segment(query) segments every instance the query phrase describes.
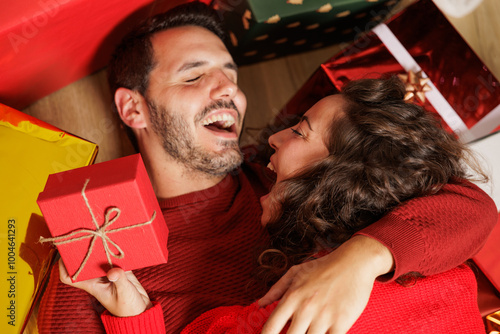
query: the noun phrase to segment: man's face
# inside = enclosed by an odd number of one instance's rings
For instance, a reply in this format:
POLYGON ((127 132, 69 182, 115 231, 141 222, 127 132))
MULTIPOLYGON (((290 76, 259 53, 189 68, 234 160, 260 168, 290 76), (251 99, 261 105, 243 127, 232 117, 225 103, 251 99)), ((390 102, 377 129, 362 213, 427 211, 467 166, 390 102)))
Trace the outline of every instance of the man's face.
POLYGON ((216 176, 224 175, 241 164, 242 158, 238 145, 238 140, 246 107, 246 98, 237 85, 237 68, 223 43, 216 35, 205 29, 193 26, 188 26, 171 29, 154 35, 152 40, 156 65, 150 73, 149 85, 146 95, 149 105, 151 127, 159 137, 164 148, 167 153, 190 170, 202 172, 207 175, 216 176))

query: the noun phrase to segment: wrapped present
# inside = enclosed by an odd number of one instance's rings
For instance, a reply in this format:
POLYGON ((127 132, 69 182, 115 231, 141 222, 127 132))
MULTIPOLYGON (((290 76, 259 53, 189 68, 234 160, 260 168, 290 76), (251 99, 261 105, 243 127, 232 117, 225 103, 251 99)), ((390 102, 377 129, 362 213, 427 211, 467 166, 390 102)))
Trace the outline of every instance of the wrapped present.
POLYGON ((486 329, 488 334, 495 334, 500 333, 500 310, 498 311, 490 314, 486 316, 486 329))
POLYGON ((4 313, 0 327, 3 333, 22 333, 37 299, 55 252, 47 245, 43 245, 38 242, 39 235, 50 236, 36 201, 37 196, 44 186, 49 174, 89 165, 94 161, 98 147, 94 144, 72 135, 5 105, 0 105, 0 155, 2 159, 0 166, 0 215, 2 223, 0 237, 2 248, 2 277, 0 281, 1 297, 4 313))
POLYGON ((443 120, 444 126, 455 132, 467 143, 490 133, 500 125, 500 83, 477 56, 434 4, 431 0, 421 0, 411 5, 384 24, 378 25, 370 32, 321 65, 317 72, 310 79, 286 105, 279 115, 274 125, 278 129, 287 120, 303 113, 322 97, 328 94, 339 90, 346 82, 357 79, 378 77, 392 75, 398 75, 406 82, 408 99, 422 105, 428 110, 438 113, 443 120))
POLYGON ((123 1, 118 0, 102 1, 56 0, 3 0, 0 16, 0 70, 2 77, 0 84, 0 102, 21 109, 68 84, 105 67, 116 44, 127 31, 139 21, 189 0, 145 0, 123 1))
MULTIPOLYGON (((484 172, 488 175, 490 179, 488 183, 478 183, 479 187, 492 196, 500 211, 500 190, 498 186, 500 179, 500 157, 498 154, 498 149, 500 146, 500 131, 499 131, 473 142, 468 145, 471 150, 475 153, 477 160, 484 172)), ((473 257, 473 261, 496 290, 496 296, 500 299, 500 249, 498 246, 500 243, 500 216, 499 221, 491 233, 482 249, 473 257)), ((486 307, 490 312, 495 310, 489 309, 492 302, 484 303, 486 307)), ((498 307, 498 303, 493 303, 492 307, 498 307)))
POLYGON ((391 9, 400 0, 346 0, 342 1, 308 0, 284 0, 280 1, 256 0, 233 1, 229 0, 215 0, 213 5, 223 18, 231 38, 230 50, 236 62, 241 65, 269 59, 347 41, 352 41, 357 35, 371 27, 375 26, 374 22, 388 15, 391 9))
POLYGON ((139 154, 133 155, 69 171, 50 175, 44 190, 39 196, 37 200, 53 238, 42 238, 43 242, 51 241, 56 245, 71 278, 75 282, 105 276, 110 267, 117 266, 125 270, 131 270, 159 264, 166 263, 168 254, 167 248, 168 230, 143 162, 139 154))

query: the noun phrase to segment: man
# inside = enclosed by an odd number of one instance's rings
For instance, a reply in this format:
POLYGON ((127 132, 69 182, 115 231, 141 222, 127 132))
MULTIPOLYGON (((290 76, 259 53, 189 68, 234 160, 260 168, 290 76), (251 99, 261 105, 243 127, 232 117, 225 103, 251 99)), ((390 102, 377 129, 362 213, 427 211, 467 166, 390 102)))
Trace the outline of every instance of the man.
MULTIPOLYGON (((117 49, 108 70, 110 85, 117 111, 131 132, 142 155, 169 229, 169 263, 133 271, 151 298, 162 306, 167 333, 177 333, 203 311, 222 305, 247 304, 262 296, 264 291, 251 277, 256 265, 255 259, 265 238, 265 232, 259 223, 261 212, 259 198, 266 193, 271 183, 268 172, 256 165, 244 161, 237 144, 246 108, 246 98, 237 85, 237 68, 222 41, 224 34, 214 14, 201 4, 187 4, 152 19, 126 37, 117 49)), ((290 331, 344 333, 353 324, 367 303, 373 283, 376 278, 390 280, 410 271, 432 274, 454 267, 468 258, 480 248, 496 221, 496 209, 490 198, 471 184, 406 203, 355 237, 331 254, 320 259, 291 269, 279 283, 261 300, 262 305, 281 297, 282 302, 271 317, 264 332, 277 333, 289 319, 293 319, 290 331), (420 212, 415 209, 425 207, 426 200, 441 203, 440 211, 420 212), (449 223, 442 227, 439 223, 445 217, 449 223)), ((38 324, 40 333, 101 333, 103 329, 99 316, 103 308, 84 292, 58 282, 59 272, 54 268, 40 307, 38 324)), ((114 283, 102 282, 106 288, 112 288, 114 283)))

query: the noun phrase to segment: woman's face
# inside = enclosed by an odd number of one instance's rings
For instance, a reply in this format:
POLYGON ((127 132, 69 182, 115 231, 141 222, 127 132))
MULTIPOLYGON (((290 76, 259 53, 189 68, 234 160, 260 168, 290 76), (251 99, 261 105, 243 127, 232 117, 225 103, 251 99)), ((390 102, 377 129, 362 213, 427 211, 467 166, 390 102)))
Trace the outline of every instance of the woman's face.
MULTIPOLYGON (((269 139, 270 146, 276 151, 271 157, 268 167, 277 174, 276 184, 285 179, 289 178, 302 169, 310 164, 326 158, 329 154, 325 141, 328 135, 328 130, 333 119, 342 112, 344 102, 342 95, 333 95, 322 99, 306 112, 298 124, 292 127, 281 131, 271 136, 269 139)), ((271 193, 261 198, 261 204, 263 208, 263 214, 261 220, 263 225, 267 224, 271 216, 271 209, 269 203, 269 196, 272 196, 272 190, 271 193)))

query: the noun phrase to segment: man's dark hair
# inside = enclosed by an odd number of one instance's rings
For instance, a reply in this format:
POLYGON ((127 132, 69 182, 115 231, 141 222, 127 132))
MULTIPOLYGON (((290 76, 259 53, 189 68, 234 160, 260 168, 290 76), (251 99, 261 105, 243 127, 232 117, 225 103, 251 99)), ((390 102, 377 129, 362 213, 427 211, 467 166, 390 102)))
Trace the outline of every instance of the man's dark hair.
MULTIPOLYGON (((187 26, 198 26, 206 29, 212 32, 216 35, 225 43, 227 39, 221 22, 216 12, 205 4, 198 2, 190 2, 173 8, 164 13, 159 14, 146 20, 126 35, 118 45, 115 50, 108 65, 108 82, 112 98, 118 88, 123 87, 136 91, 145 96, 149 83, 149 76, 151 71, 155 66, 154 52, 151 39, 154 34, 173 28, 187 26)), ((136 139, 129 127, 126 127, 127 133, 133 144, 136 150, 138 150, 136 139)), ((116 106, 113 102, 113 107, 116 111, 116 106)), ((171 48, 175 48, 174 44, 171 48)))
POLYGON ((206 29, 212 32, 225 42, 226 36, 221 23, 215 11, 204 4, 199 2, 190 2, 173 8, 167 12, 159 14, 146 20, 135 29, 126 35, 118 46, 117 46, 108 66, 108 80, 112 96, 119 87, 135 90, 144 95, 147 89, 149 80, 149 75, 155 64, 153 48, 151 41, 151 37, 156 33, 172 28, 186 26, 198 26, 206 29))

